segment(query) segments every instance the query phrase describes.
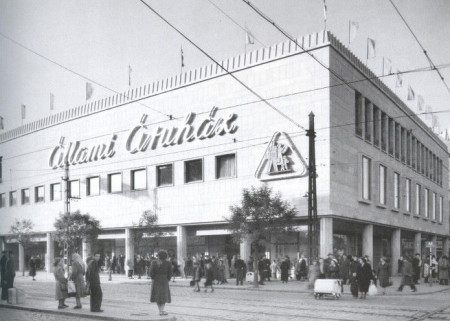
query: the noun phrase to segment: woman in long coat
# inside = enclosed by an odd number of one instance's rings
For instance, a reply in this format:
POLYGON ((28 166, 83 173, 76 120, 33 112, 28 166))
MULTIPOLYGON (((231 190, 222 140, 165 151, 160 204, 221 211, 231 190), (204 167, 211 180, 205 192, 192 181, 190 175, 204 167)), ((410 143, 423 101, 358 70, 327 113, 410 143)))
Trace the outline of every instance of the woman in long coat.
POLYGON ((84 278, 86 266, 81 257, 78 253, 74 253, 72 256, 72 267, 71 280, 74 282, 76 291, 76 305, 73 309, 81 309, 82 305, 81 304, 80 298, 84 296, 84 292, 85 284, 84 278))
POLYGON ((390 283, 389 285, 390 273, 390 265, 386 262, 386 258, 382 257, 381 259, 380 257, 380 263, 377 269, 377 275, 380 287, 383 289, 382 295, 386 294, 386 292, 385 288, 391 285, 390 283))
POLYGON ((54 272, 54 276, 56 281, 55 292, 55 299, 59 301, 58 308, 58 309, 62 309, 67 307, 69 306, 65 305, 65 300, 68 296, 67 285, 67 280, 64 275, 64 263, 62 259, 58 258, 56 258, 54 264, 55 267, 54 272))
POLYGON ((441 285, 448 285, 449 273, 449 263, 447 257, 445 255, 439 259, 438 268, 438 273, 439 281, 441 285))
POLYGON ((169 286, 169 282, 172 276, 172 267, 171 263, 167 260, 167 256, 168 256, 166 251, 159 251, 157 260, 152 261, 150 269, 150 276, 153 281, 151 287, 151 293, 150 302, 156 302, 158 307, 159 312, 161 316, 169 314, 164 310, 166 303, 171 303, 171 296, 169 286))
POLYGON ((282 283, 286 283, 288 282, 290 266, 289 262, 287 258, 284 258, 280 266, 281 275, 281 279, 282 283))
POLYGON ((360 258, 360 264, 357 269, 357 278, 359 289, 360 295, 360 299, 365 299, 369 288, 370 282, 373 278, 373 276, 372 269, 370 265, 364 258, 360 258))
POLYGON ((29 265, 30 265, 29 277, 30 275, 33 279, 31 280, 35 281, 36 272, 37 266, 35 256, 33 255, 30 259, 29 265))

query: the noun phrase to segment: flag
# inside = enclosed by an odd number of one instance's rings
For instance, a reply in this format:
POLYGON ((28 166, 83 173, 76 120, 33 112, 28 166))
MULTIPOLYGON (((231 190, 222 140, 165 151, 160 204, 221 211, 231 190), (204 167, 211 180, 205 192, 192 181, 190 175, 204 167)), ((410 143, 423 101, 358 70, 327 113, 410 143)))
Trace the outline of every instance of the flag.
POLYGON ((250 33, 252 32, 246 31, 246 45, 250 44, 254 44, 254 36, 250 33))
POLYGON ((94 89, 91 83, 87 82, 86 83, 86 100, 88 100, 92 97, 94 89))
POLYGON ((328 20, 327 19, 327 6, 325 0, 323 0, 323 7, 324 21, 328 20))
POLYGON ((359 23, 354 21, 349 20, 349 43, 351 43, 356 37, 357 32, 359 28, 359 23))
POLYGON ((432 118, 432 127, 433 129, 438 126, 438 120, 437 115, 436 117, 433 113, 432 118))
POLYGON ((396 88, 402 87, 403 81, 401 73, 398 69, 397 71, 397 77, 396 84, 396 88))
POLYGON ((182 47, 181 48, 181 67, 182 67, 186 66, 184 64, 184 55, 182 47))
POLYGON ((411 86, 408 86, 408 94, 407 98, 408 102, 410 100, 415 100, 415 93, 411 86))
POLYGON ((445 134, 445 139, 446 141, 450 141, 450 138, 447 127, 446 129, 445 134))
POLYGON ((4 118, 0 116, 0 130, 3 130, 4 128, 3 119, 4 118))
POLYGON ((418 95, 417 103, 417 107, 419 111, 422 111, 424 106, 424 100, 422 96, 420 95, 418 95))
POLYGON ((392 74, 392 67, 391 60, 388 58, 383 57, 383 75, 388 75, 392 74))
POLYGON ((26 117, 26 107, 23 103, 21 106, 21 115, 23 121, 26 117))
POLYGON ((130 65, 128 66, 129 76, 129 86, 131 86, 131 75, 132 69, 130 65))
POLYGON ((375 45, 376 47, 376 41, 370 38, 368 38, 367 41, 367 59, 372 58, 374 58, 376 55, 376 50, 375 45))
POLYGON ((50 110, 54 110, 54 96, 51 92, 50 95, 50 110))
MULTIPOLYGON (((427 105, 425 108, 425 117, 426 119, 430 119, 432 115, 432 110, 431 106, 427 105)), ((418 99, 419 100, 422 98, 419 94, 418 99)), ((419 101, 418 102, 418 108, 419 106, 419 101)), ((419 110, 421 110, 420 108, 419 110)), ((423 102, 423 99, 422 100, 423 102)))

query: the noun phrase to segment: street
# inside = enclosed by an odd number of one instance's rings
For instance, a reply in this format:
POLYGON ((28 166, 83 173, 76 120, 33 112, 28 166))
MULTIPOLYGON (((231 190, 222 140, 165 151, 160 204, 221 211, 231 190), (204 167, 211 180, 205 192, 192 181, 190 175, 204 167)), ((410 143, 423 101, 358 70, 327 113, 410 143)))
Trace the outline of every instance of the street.
MULTIPOLYGON (((433 293, 424 293, 412 295, 407 288, 400 296, 398 293, 384 296, 369 297, 365 300, 353 299, 348 293, 348 287, 345 288, 346 293, 340 300, 328 299, 315 300, 311 293, 274 291, 264 290, 264 286, 256 290, 247 287, 216 288, 214 293, 194 293, 185 280, 179 280, 175 283, 171 283, 172 302, 165 307, 170 316, 180 320, 192 321, 201 320, 325 320, 364 320, 368 321, 393 320, 450 320, 449 288, 433 293)), ((125 283, 103 283, 103 303, 102 308, 106 311, 118 308, 125 313, 120 317, 131 319, 137 316, 157 316, 157 310, 156 305, 149 302, 150 287, 148 282, 141 280, 135 283, 131 280, 125 283)), ((54 283, 49 280, 31 282, 25 279, 19 279, 18 287, 25 289, 29 298, 41 301, 43 305, 49 302, 54 302, 55 310, 57 303, 53 301, 54 291, 54 283)), ((58 320, 59 316, 1 308, 1 320, 14 320, 49 321, 58 320)), ((87 317, 60 316, 67 321, 83 320, 87 317)), ((82 300, 84 310, 89 310, 89 297, 82 300)), ((71 308, 74 304, 74 299, 68 299, 67 303, 71 308)), ((291 286, 296 285, 294 280, 291 286)))

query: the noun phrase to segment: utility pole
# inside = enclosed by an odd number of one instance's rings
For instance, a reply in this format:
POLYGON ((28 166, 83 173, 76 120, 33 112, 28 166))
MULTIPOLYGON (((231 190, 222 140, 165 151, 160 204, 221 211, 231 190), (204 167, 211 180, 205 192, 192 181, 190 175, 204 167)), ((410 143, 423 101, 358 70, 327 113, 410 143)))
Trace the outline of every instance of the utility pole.
POLYGON ((309 115, 309 128, 306 135, 309 137, 309 154, 308 177, 308 233, 309 255, 309 264, 312 264, 313 260, 318 258, 318 249, 319 227, 317 213, 317 202, 316 179, 315 143, 315 139, 316 135, 314 127, 314 115, 312 111, 309 115))
MULTIPOLYGON (((69 176, 69 166, 68 161, 66 164, 65 162, 64 173, 65 173, 62 179, 64 183, 64 213, 66 214, 70 212, 70 197, 69 176)), ((66 241, 64 244, 63 255, 64 265, 66 273, 68 274, 68 245, 66 241)), ((63 142, 63 138, 61 138, 62 140, 62 144, 63 142)))

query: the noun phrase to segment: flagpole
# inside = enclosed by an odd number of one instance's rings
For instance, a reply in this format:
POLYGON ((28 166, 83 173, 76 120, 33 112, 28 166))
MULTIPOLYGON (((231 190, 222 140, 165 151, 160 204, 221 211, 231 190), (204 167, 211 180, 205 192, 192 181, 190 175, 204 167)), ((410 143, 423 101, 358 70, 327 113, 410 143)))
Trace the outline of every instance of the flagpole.
POLYGON ((351 38, 350 40, 351 34, 351 22, 349 19, 349 45, 348 45, 350 49, 351 38))

